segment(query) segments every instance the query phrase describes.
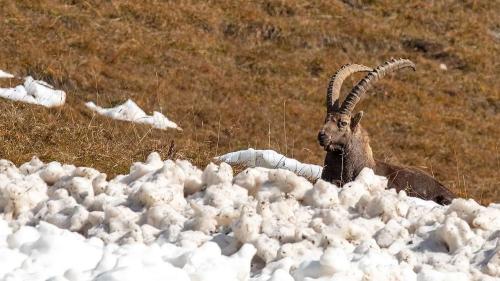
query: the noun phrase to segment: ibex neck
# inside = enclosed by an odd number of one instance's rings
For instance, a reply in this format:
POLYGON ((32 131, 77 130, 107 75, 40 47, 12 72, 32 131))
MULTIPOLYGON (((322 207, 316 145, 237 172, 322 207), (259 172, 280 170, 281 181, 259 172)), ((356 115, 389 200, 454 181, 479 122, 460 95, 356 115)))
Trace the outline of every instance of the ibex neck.
POLYGON ((375 168, 375 163, 369 143, 369 138, 362 128, 358 128, 359 131, 351 139, 342 150, 328 151, 325 160, 325 166, 322 175, 322 179, 334 183, 338 185, 342 185, 355 179, 355 178, 364 167, 375 168))

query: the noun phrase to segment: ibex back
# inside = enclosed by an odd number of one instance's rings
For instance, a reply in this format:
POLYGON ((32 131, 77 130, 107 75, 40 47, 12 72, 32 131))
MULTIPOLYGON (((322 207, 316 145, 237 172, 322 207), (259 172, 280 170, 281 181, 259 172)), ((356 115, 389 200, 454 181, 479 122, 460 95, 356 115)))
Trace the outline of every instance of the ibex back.
POLYGON ((352 116, 352 111, 362 95, 372 87, 373 83, 382 78, 387 74, 403 68, 411 68, 415 70, 415 66, 410 60, 404 59, 392 60, 388 61, 374 69, 359 64, 350 64, 342 66, 330 79, 327 91, 327 115, 323 126, 318 135, 319 144, 327 151, 322 175, 322 179, 336 184, 340 186, 353 180, 364 167, 373 168, 376 174, 385 176, 389 179, 388 188, 394 188, 398 191, 405 190, 409 196, 416 196, 426 200, 432 200, 440 204, 449 204, 454 197, 453 193, 427 173, 414 167, 406 167, 393 165, 375 160, 372 153, 367 132, 363 129, 360 123, 363 116, 362 110, 352 116), (341 105, 339 101, 340 89, 344 80, 350 75, 357 72, 368 72, 366 76, 354 86, 341 105))

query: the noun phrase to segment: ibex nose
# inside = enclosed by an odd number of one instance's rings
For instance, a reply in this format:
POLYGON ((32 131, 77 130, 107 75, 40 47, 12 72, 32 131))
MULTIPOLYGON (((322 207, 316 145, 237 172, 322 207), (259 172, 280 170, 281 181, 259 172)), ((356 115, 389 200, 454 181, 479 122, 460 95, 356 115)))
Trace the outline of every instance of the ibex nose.
POLYGON ((326 143, 328 138, 324 131, 323 130, 318 133, 318 141, 321 146, 324 146, 326 143))

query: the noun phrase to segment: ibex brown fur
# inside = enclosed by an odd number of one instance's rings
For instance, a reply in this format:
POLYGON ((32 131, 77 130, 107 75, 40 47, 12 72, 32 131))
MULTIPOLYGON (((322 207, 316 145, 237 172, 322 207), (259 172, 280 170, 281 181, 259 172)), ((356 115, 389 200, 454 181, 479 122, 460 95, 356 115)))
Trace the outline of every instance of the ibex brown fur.
POLYGON ((360 126, 360 121, 363 116, 362 110, 352 116, 352 111, 362 95, 371 88, 374 82, 382 78, 387 74, 403 68, 411 68, 415 70, 415 66, 409 59, 392 59, 374 69, 361 65, 353 64, 345 65, 331 77, 327 92, 327 115, 323 126, 318 135, 318 140, 327 152, 321 179, 334 183, 340 186, 355 179, 355 178, 364 167, 372 168, 376 174, 385 176, 389 179, 388 188, 394 188, 398 191, 405 190, 409 196, 416 196, 426 200, 432 200, 440 204, 449 204, 455 196, 449 190, 430 175, 414 167, 405 167, 388 164, 374 159, 372 153, 367 132, 360 126), (355 72, 369 72, 350 92, 340 106, 339 100, 340 90, 343 80, 355 72))

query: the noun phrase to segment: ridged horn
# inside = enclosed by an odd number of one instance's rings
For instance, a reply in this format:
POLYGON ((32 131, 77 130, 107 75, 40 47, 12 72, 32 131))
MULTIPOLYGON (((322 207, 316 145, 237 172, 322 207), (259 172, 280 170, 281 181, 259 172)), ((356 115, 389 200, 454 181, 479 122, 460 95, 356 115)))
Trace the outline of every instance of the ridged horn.
POLYGON ((333 75, 331 77, 328 84, 326 101, 327 111, 328 113, 333 111, 338 108, 338 100, 340 95, 340 91, 343 83, 345 79, 354 73, 359 72, 368 72, 373 70, 373 69, 363 65, 355 64, 345 64, 333 75))
POLYGON ((372 87, 373 83, 383 78, 386 74, 391 73, 398 70, 409 67, 416 71, 415 64, 411 61, 407 59, 392 59, 387 61, 368 73, 361 81, 356 84, 347 96, 344 101, 340 109, 340 113, 346 114, 351 113, 357 103, 360 99, 362 95, 372 87))

